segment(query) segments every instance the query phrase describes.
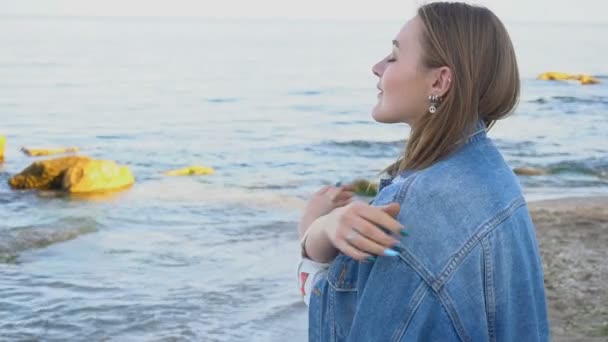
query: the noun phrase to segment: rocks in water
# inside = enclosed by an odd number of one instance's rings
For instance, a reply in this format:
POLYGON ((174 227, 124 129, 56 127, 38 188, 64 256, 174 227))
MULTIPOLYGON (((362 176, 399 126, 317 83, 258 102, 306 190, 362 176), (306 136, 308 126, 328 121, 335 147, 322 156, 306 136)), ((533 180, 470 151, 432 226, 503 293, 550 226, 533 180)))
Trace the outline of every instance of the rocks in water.
POLYGON ((210 167, 202 166, 191 166, 189 167, 182 168, 180 169, 172 170, 165 172, 165 175, 174 176, 198 175, 209 175, 214 173, 214 169, 210 167))
POLYGON ((90 157, 78 156, 69 156, 60 158, 34 162, 20 173, 14 176, 9 179, 9 185, 15 189, 29 189, 52 190, 62 190, 63 184, 63 179, 66 170, 79 163, 90 160, 90 157))
POLYGON ((21 150, 24 153, 29 156, 46 156, 58 154, 70 153, 74 153, 79 151, 80 150, 76 147, 61 148, 47 149, 32 149, 30 148, 22 147, 21 150))
POLYGON ((132 185, 135 181, 133 175, 128 167, 124 166, 119 166, 116 162, 107 160, 93 160, 92 159, 77 164, 67 169, 63 178, 63 190, 72 193, 87 193, 122 189, 132 185))
POLYGON ((4 160, 4 153, 6 141, 6 137, 2 135, 0 135, 0 162, 1 164, 4 160))
POLYGON ((547 171, 540 169, 533 168, 527 167, 521 167, 517 168, 514 168, 513 171, 515 174, 520 175, 534 176, 539 175, 546 175, 547 171))
POLYGON ((85 156, 70 156, 34 162, 20 173, 9 179, 9 184, 13 189, 59 190, 71 193, 84 193, 117 190, 132 185, 135 179, 127 167, 121 166, 112 161, 100 160, 95 160, 85 156))
POLYGON ((378 185, 370 182, 370 181, 363 179, 356 179, 350 184, 354 187, 354 191, 356 195, 360 196, 369 197, 373 197, 377 195, 378 189, 378 185))
POLYGON ((571 74, 560 72, 546 72, 539 75, 537 79, 544 80, 572 80, 579 81, 582 85, 595 84, 600 83, 598 79, 590 75, 586 74, 571 74))

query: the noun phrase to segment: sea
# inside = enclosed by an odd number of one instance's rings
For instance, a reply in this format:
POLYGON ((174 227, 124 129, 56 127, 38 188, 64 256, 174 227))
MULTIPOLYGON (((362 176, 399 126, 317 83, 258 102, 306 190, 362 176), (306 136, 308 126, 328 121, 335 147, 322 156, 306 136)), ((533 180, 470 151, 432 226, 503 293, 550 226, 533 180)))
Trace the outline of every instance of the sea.
MULTIPOLYGON (((298 259, 297 222, 308 197, 321 186, 363 178, 377 182, 381 170, 398 157, 409 134, 409 126, 376 123, 370 115, 378 94, 371 66, 391 51, 391 41, 405 21, 326 20, 0 16, 0 135, 7 136, 6 157, 0 168, 0 341, 306 341, 308 318, 297 287, 295 270, 298 259), (12 191, 7 184, 8 178, 40 158, 27 157, 18 150, 22 147, 80 147, 81 154, 130 166, 137 180, 133 187, 120 193, 86 199, 29 191, 12 191), (212 166, 216 171, 212 176, 168 177, 162 172, 190 165, 212 166)), ((517 53, 522 82, 521 100, 516 112, 488 132, 511 167, 541 168, 547 175, 519 177, 527 200, 608 194, 608 24, 506 22, 517 53), (537 80, 537 75, 548 70, 597 75, 601 83, 596 85, 537 80)))

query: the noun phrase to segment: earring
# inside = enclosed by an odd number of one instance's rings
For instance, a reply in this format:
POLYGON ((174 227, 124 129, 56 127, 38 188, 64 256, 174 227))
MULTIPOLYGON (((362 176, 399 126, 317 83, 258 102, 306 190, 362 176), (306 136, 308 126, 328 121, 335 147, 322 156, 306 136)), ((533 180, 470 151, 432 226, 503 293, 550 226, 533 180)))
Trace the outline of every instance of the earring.
POLYGON ((433 114, 437 111, 437 105, 441 102, 441 98, 439 96, 435 95, 430 95, 428 98, 431 103, 429 110, 430 113, 433 114))

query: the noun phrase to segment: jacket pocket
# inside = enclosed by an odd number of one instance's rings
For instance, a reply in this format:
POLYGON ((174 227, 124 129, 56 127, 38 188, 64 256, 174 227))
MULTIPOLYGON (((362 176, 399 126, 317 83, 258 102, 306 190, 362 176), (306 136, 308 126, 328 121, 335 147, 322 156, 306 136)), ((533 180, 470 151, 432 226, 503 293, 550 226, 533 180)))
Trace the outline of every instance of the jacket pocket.
POLYGON ((332 263, 327 273, 328 291, 327 295, 328 299, 329 323, 332 328, 330 328, 331 341, 343 341, 348 337, 354 317, 357 305, 357 298, 358 294, 357 287, 358 270, 359 262, 343 254, 339 254, 332 263))

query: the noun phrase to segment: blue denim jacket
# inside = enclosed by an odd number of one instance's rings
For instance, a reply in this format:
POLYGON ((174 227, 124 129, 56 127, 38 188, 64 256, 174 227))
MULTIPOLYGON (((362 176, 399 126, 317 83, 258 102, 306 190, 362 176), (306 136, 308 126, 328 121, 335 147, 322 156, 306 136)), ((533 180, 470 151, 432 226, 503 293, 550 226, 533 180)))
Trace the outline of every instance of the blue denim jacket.
POLYGON ((400 239, 400 255, 396 257, 380 256, 374 263, 361 263, 341 253, 330 265, 326 278, 316 283, 312 292, 309 310, 309 341, 518 341, 548 341, 549 331, 542 268, 533 224, 517 178, 479 122, 482 131, 468 138, 466 145, 447 158, 424 170, 404 172, 383 185, 372 205, 382 205, 394 202, 402 204, 398 219, 411 234, 400 239))

